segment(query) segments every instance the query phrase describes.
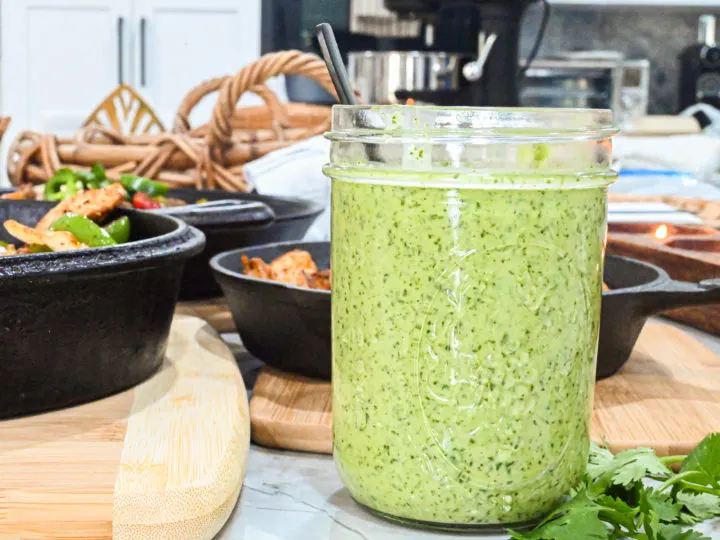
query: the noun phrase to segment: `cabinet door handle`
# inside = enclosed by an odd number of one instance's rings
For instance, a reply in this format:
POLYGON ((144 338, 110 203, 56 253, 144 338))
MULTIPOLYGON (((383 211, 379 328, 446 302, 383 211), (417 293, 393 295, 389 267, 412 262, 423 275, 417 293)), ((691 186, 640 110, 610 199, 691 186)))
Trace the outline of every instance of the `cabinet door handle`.
POLYGON ((118 56, 117 60, 118 70, 118 84, 122 85, 124 81, 124 21, 124 17, 119 16, 117 20, 117 38, 118 56))
POLYGON ((140 20, 140 83, 143 88, 146 84, 146 26, 147 22, 145 17, 141 17, 140 20))

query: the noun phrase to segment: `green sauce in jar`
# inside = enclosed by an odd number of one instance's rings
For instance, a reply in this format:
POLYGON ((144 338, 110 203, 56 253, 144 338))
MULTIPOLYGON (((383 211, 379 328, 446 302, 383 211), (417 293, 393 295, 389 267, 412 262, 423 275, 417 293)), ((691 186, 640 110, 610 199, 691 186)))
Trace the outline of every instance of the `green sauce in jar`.
MULTIPOLYGON (((553 509, 582 476, 586 465, 599 324, 608 172, 553 173, 550 169, 478 175, 472 173, 329 167, 328 172, 333 179, 332 207, 333 329, 333 430, 335 459, 343 481, 357 501, 386 516, 440 527, 501 525, 534 521, 553 509)), ((536 144, 529 159, 548 159, 536 144)))

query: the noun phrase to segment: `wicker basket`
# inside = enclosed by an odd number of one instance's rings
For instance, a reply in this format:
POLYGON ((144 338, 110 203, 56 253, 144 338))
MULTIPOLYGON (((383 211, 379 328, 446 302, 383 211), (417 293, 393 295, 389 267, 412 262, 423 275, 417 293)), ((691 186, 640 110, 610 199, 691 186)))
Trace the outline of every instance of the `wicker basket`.
POLYGON ((202 83, 187 94, 176 113, 172 132, 155 135, 144 134, 128 135, 100 126, 88 126, 81 129, 74 138, 65 139, 29 131, 21 133, 11 144, 8 161, 8 176, 13 184, 46 182, 59 168, 88 169, 97 161, 105 166, 110 178, 117 178, 122 174, 130 173, 161 180, 175 187, 217 188, 232 191, 246 191, 250 188, 243 175, 243 165, 270 152, 326 131, 330 124, 330 108, 321 106, 280 102, 275 95, 264 83, 272 77, 282 74, 295 74, 310 77, 335 96, 335 92, 324 62, 317 57, 297 50, 268 54, 240 70, 236 75, 216 78, 202 83), (201 99, 211 93, 219 94, 209 123, 192 128, 188 116, 201 99), (264 106, 237 108, 238 100, 248 91, 258 95, 264 100, 264 106))

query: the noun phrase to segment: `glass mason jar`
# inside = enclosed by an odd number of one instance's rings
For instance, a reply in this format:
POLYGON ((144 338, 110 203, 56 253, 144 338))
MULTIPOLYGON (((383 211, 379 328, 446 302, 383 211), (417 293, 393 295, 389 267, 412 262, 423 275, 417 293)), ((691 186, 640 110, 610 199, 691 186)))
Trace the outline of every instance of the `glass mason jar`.
POLYGON ((558 109, 497 109, 394 106, 336 106, 333 111, 331 162, 324 172, 332 179, 333 361, 332 372, 334 457, 343 482, 357 502, 386 517, 439 528, 489 528, 530 523, 552 510, 583 475, 589 450, 589 431, 599 325, 608 186, 616 177, 610 169, 612 125, 610 111, 558 109))

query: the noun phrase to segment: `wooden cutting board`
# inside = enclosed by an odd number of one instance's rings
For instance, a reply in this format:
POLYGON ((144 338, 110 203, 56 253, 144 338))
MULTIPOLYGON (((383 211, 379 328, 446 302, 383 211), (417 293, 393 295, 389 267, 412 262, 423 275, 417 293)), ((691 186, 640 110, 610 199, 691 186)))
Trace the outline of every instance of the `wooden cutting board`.
MULTIPOLYGON (((720 357, 681 330, 666 325, 648 324, 644 329, 631 358, 616 376, 598 382, 596 386, 592 433, 595 441, 605 440, 614 452, 637 446, 651 447, 660 455, 687 454, 707 433, 720 431, 720 357)), ((329 383, 310 380, 265 368, 258 378, 250 405, 250 411, 253 441, 266 446, 324 453, 332 453, 331 391, 329 383)))
POLYGON ((174 317, 166 362, 155 376, 133 389, 93 403, 44 414, 0 422, 0 538, 43 539, 211 539, 227 520, 241 490, 249 444, 249 427, 246 391, 234 358, 217 334, 202 320, 182 315, 174 317))
POLYGON ((176 313, 181 314, 194 316, 204 320, 214 329, 219 333, 237 332, 229 308, 224 297, 205 300, 187 301, 179 303, 177 307, 176 313))

